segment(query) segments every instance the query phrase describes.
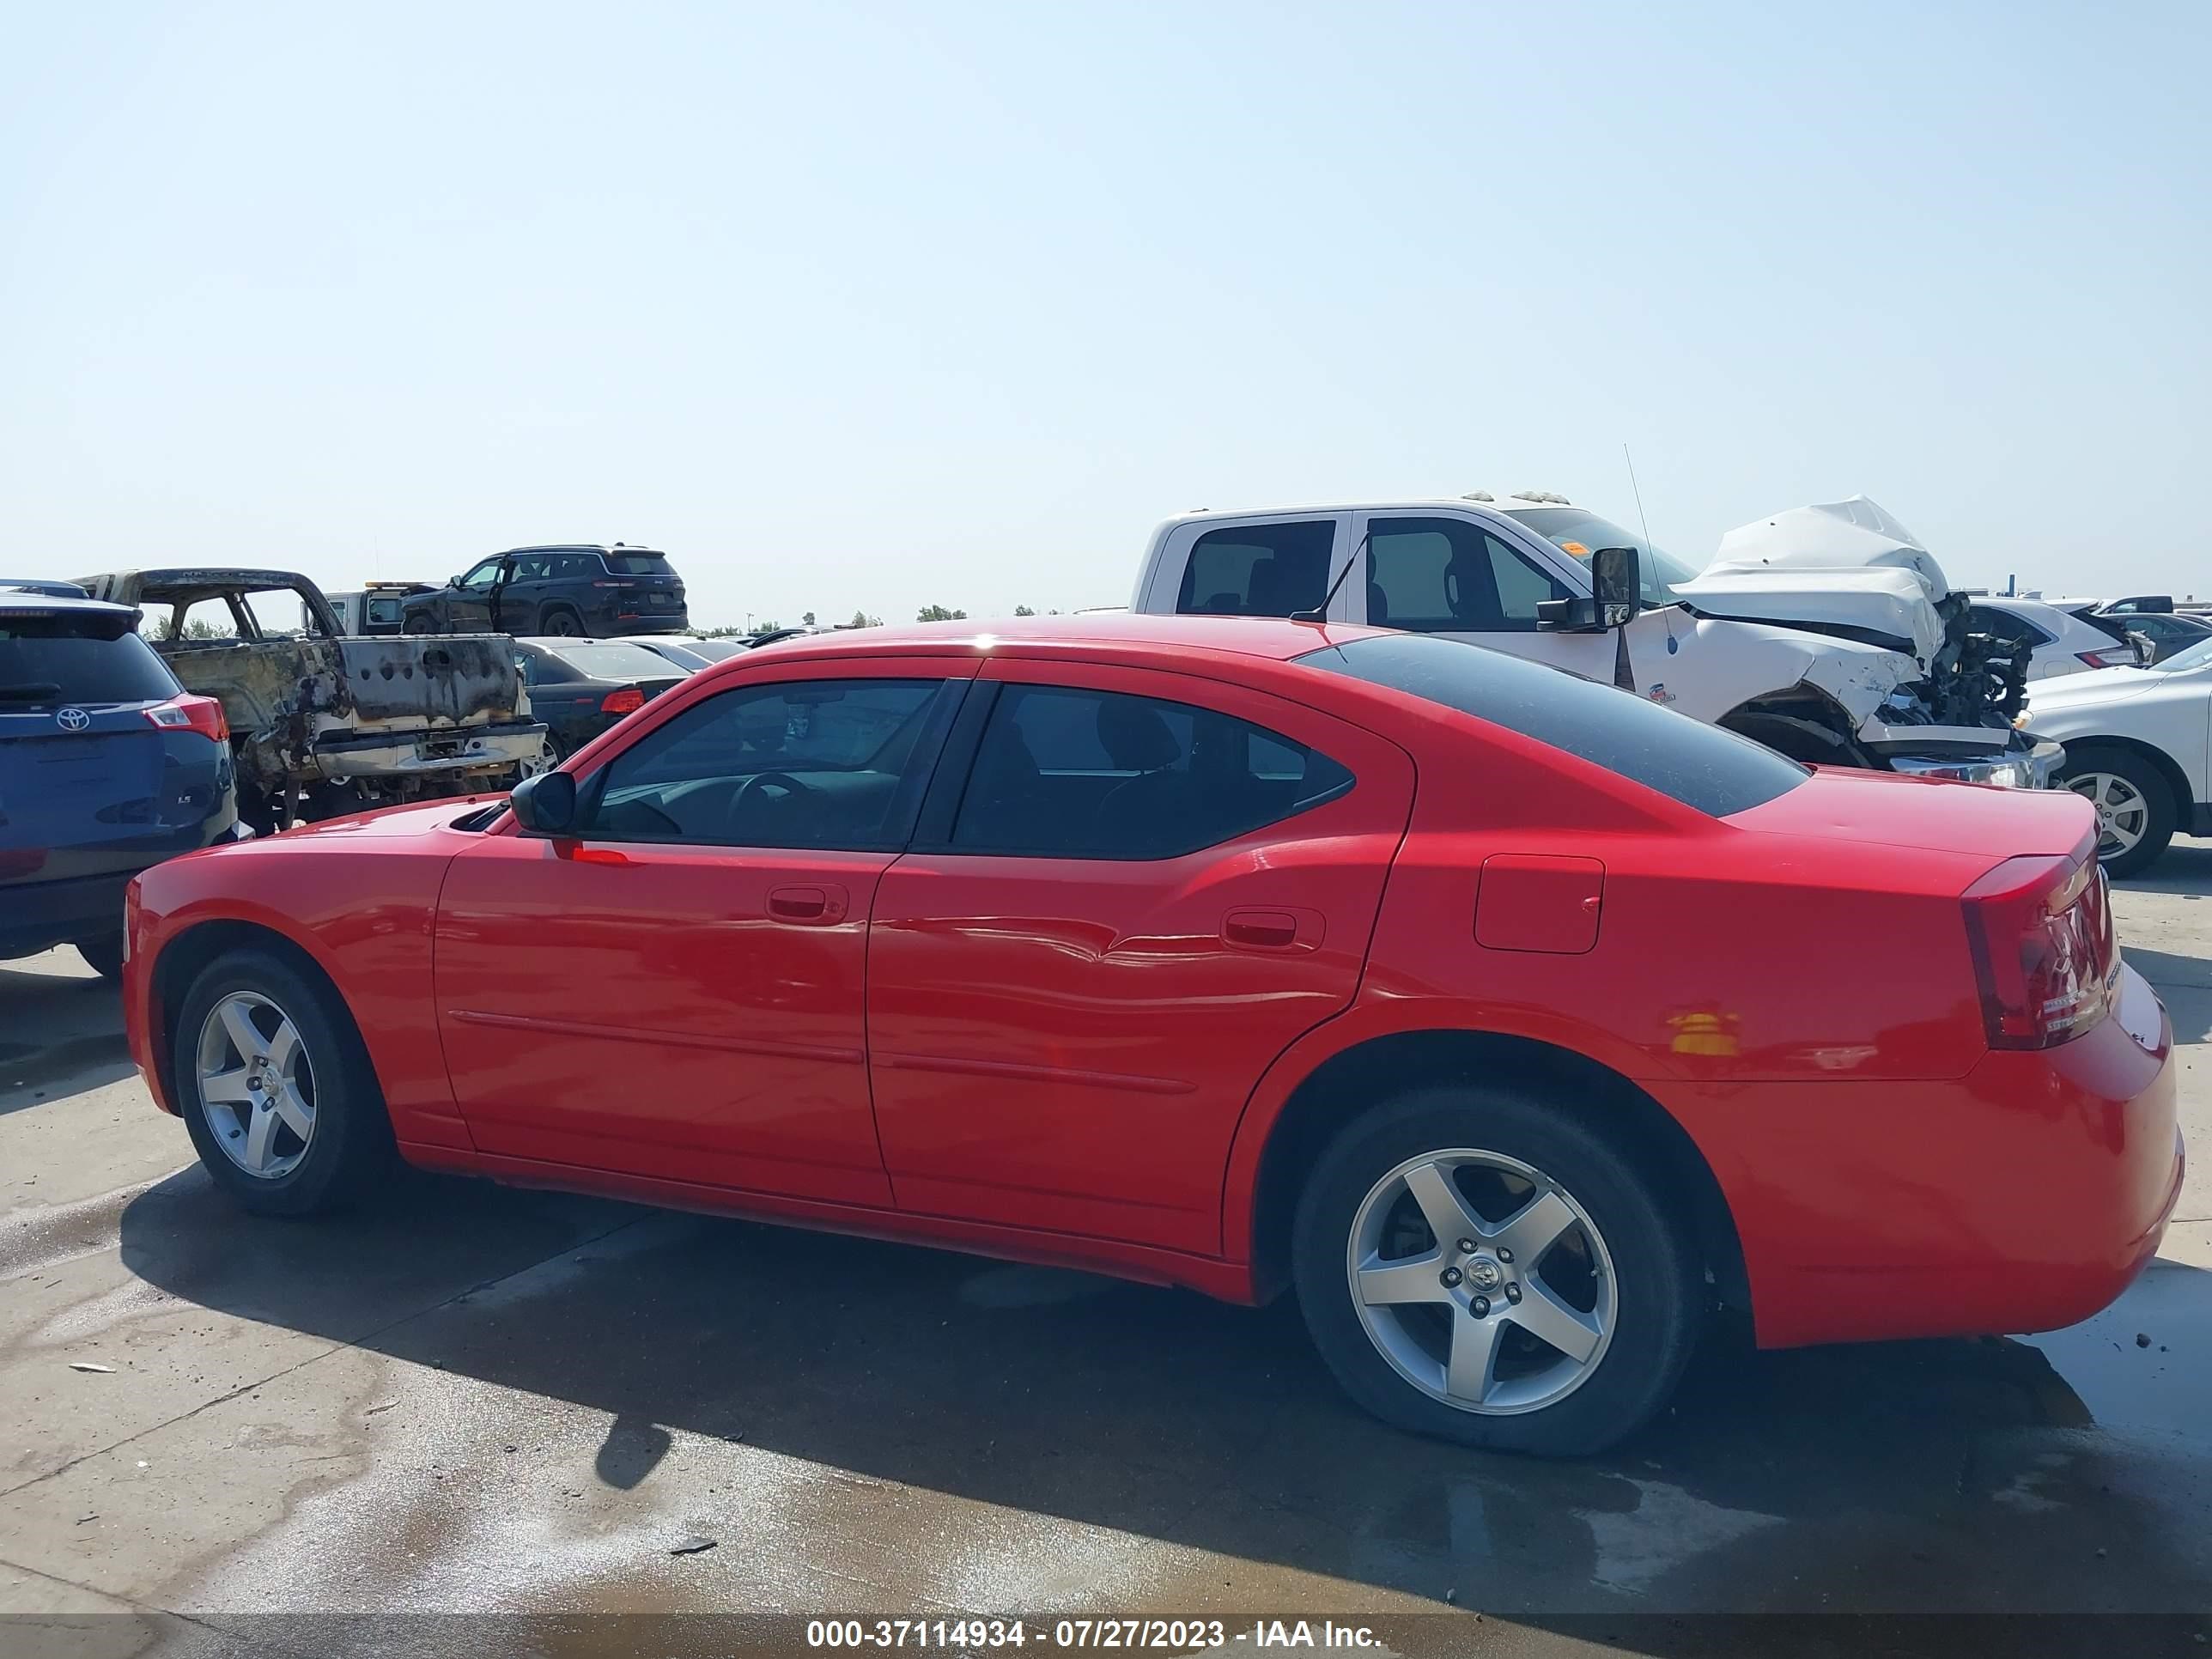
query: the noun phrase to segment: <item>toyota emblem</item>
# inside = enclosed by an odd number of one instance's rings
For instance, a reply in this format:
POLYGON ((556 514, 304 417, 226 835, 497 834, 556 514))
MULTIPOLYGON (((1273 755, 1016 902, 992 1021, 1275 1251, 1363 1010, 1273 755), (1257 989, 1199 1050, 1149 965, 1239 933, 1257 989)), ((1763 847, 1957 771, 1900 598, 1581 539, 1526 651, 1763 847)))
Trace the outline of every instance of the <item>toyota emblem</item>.
POLYGON ((60 709, 56 717, 58 724, 64 731, 81 732, 89 726, 91 718, 86 711, 75 706, 60 709))

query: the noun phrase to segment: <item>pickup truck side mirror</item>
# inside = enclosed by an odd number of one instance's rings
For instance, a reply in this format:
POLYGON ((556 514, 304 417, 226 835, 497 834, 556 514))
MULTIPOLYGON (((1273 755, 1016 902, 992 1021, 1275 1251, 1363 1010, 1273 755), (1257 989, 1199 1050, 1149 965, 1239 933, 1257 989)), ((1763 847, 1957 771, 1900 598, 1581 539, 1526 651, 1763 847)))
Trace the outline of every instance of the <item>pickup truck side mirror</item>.
POLYGON ((1591 562, 1594 595, 1603 626, 1610 628, 1624 627, 1632 621, 1640 607, 1640 557, 1635 548, 1601 548, 1593 554, 1591 562))
POLYGON ((1602 632, 1627 627, 1641 609, 1640 556, 1635 548, 1606 548, 1598 550, 1590 558, 1593 592, 1591 598, 1540 601, 1537 606, 1540 628, 1576 632, 1602 632))
POLYGON ((547 771, 523 780, 510 792, 508 804, 520 826, 535 834, 556 836, 570 833, 576 817, 577 794, 574 776, 561 771, 547 771))

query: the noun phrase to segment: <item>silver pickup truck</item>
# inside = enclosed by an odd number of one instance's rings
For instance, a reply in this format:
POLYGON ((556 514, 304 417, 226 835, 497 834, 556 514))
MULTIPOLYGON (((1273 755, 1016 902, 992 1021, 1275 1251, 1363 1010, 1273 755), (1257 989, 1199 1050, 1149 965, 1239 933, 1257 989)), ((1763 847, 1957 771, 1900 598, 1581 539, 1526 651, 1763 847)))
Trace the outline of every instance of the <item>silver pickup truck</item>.
POLYGON ((221 700, 237 757, 240 817, 264 832, 368 807, 502 787, 547 763, 546 728, 531 717, 511 639, 501 635, 364 638, 347 636, 321 590, 304 574, 270 568, 201 568, 115 572, 79 579, 92 596, 141 608, 144 635, 188 690, 221 700))

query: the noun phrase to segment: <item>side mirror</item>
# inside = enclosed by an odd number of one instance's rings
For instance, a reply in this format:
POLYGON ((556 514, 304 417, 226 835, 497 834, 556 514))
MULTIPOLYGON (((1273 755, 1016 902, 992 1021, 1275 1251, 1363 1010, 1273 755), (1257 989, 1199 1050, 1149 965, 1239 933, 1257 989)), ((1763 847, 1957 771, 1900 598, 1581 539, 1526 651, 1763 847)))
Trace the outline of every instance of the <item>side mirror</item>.
POLYGON ((1641 605, 1640 558, 1637 549, 1615 547, 1598 549, 1591 557, 1593 593, 1601 625, 1607 628, 1625 627, 1634 619, 1641 605))
POLYGON ((1539 629, 1581 633, 1600 633, 1627 627, 1641 610, 1640 558, 1638 550, 1630 547, 1599 549, 1589 559, 1593 589, 1591 598, 1540 601, 1537 606, 1539 629))
POLYGON ((576 817, 577 795, 575 778, 564 771, 547 771, 523 780, 509 793, 509 805, 523 829, 538 835, 559 836, 570 833, 576 817))

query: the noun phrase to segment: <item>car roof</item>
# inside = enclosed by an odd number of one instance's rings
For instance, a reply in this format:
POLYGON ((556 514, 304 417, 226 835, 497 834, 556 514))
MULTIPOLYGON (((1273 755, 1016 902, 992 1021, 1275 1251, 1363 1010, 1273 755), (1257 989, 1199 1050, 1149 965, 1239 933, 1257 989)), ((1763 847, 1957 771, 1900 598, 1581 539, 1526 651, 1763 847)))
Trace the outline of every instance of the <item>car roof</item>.
POLYGON ((0 585, 0 609, 16 614, 48 615, 59 614, 128 617, 135 628, 137 613, 134 607, 86 598, 80 592, 74 594, 49 593, 0 585))
POLYGON ((1221 520, 1232 520, 1354 512, 1425 512, 1442 507, 1506 514, 1515 511, 1574 505, 1563 497, 1540 500, 1513 496, 1493 496, 1486 491, 1468 495, 1272 504, 1227 509, 1200 507, 1174 515, 1166 521, 1170 525, 1221 520))
POLYGON ((1331 644, 1387 631, 1337 623, 1311 623, 1271 617, 1139 615, 1125 611, 885 626, 811 635, 765 645, 746 653, 744 660, 795 659, 800 656, 890 654, 898 653, 988 651, 1000 646, 1102 647, 1121 650, 1155 648, 1164 656, 1199 650, 1282 662, 1331 644))

